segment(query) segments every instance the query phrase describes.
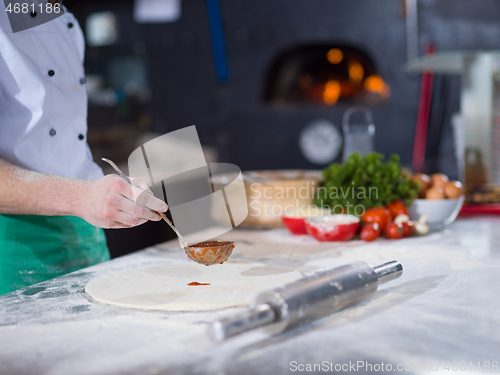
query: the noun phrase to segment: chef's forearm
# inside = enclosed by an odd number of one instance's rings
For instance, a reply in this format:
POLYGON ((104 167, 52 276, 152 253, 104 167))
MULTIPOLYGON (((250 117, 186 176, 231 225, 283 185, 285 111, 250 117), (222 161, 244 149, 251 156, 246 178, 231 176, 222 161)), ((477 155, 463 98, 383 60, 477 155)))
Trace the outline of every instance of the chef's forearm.
POLYGON ((161 220, 160 212, 166 212, 168 208, 166 204, 145 190, 129 184, 122 178, 117 175, 109 175, 96 180, 88 181, 40 173, 21 168, 0 160, 0 214, 46 215, 51 216, 66 215, 77 216, 98 227, 107 228, 127 228, 142 224, 149 220, 161 220))
POLYGON ((50 215, 73 215, 76 210, 78 202, 78 192, 84 188, 85 181, 30 171, 0 160, 0 214, 50 215))

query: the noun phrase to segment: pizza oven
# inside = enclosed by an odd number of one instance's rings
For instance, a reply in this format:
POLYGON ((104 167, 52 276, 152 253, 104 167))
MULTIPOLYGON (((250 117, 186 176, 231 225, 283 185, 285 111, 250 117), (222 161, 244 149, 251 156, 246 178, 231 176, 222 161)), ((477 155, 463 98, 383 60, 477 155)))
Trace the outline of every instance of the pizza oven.
POLYGON ((372 59, 360 49, 332 44, 312 44, 292 48, 277 55, 265 76, 262 100, 264 104, 274 106, 294 106, 301 105, 334 106, 339 103, 372 106, 383 104, 390 98, 390 87, 379 74, 372 59))

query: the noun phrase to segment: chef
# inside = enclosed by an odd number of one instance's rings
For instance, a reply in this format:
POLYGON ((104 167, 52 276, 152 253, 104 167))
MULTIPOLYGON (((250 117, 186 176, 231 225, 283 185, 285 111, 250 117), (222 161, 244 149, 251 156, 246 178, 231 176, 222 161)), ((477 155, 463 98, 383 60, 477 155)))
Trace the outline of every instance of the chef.
MULTIPOLYGON (((82 31, 73 15, 68 12, 50 22, 13 34, 4 2, 0 6, 0 295, 21 288, 108 260, 109 254, 102 228, 128 228, 142 224, 149 220, 160 220, 160 215, 155 211, 165 212, 168 207, 164 202, 144 192, 145 184, 138 180, 133 187, 116 175, 103 176, 103 172, 93 160, 86 140, 87 97, 83 64, 85 44, 82 31)), ((24 17, 38 17, 36 12, 18 15, 24 17)))

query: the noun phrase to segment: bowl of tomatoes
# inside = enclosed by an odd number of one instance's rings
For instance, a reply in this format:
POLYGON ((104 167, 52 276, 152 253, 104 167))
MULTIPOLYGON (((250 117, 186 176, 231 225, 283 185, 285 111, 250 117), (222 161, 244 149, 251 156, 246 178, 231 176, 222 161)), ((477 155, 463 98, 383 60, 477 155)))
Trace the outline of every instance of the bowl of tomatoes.
POLYGON ((347 241, 353 238, 357 232, 359 227, 360 219, 359 217, 353 215, 339 214, 333 215, 311 217, 305 220, 305 224, 307 232, 318 241, 347 241))

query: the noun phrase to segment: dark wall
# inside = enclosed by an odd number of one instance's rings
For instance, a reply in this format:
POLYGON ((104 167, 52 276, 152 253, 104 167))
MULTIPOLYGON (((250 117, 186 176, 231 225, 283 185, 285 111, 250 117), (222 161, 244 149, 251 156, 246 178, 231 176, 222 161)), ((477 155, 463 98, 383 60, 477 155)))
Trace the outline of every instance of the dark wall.
MULTIPOLYGON (((283 168, 321 168, 325 166, 311 164, 302 155, 298 145, 298 134, 311 120, 325 118, 340 126, 343 113, 350 103, 340 103, 333 107, 309 105, 275 107, 263 104, 262 97, 266 75, 274 59, 283 51, 291 47, 322 43, 349 45, 359 49, 371 57, 380 74, 391 88, 392 96, 386 104, 372 108, 376 127, 376 149, 384 154, 399 153, 404 165, 410 165, 417 112, 420 83, 420 75, 409 75, 404 69, 407 54, 404 2, 395 0, 358 0, 352 1, 304 0, 221 0, 221 5, 230 72, 229 82, 221 83, 216 78, 206 3, 202 0, 182 1, 182 18, 175 23, 138 25, 132 20, 133 1, 81 1, 74 10, 82 22, 90 12, 110 9, 118 13, 121 38, 114 46, 99 49, 99 54, 89 48, 87 63, 92 64, 92 56, 106 57, 117 53, 133 53, 135 43, 145 42, 152 98, 150 109, 152 130, 163 133, 196 124, 203 142, 218 147, 222 161, 237 163, 244 169, 283 168)), ((419 6, 420 55, 426 43, 433 42, 438 50, 496 48, 500 45, 499 4, 494 0, 455 0, 452 8, 447 0, 420 0, 419 6)), ((459 108, 459 78, 436 77, 434 104, 446 103, 444 113, 433 113, 429 135, 440 134, 429 141, 431 145, 437 142, 440 147, 429 147, 430 151, 437 150, 436 162, 429 169, 440 169, 456 177, 456 169, 449 116, 459 108)))
POLYGON ((399 2, 394 0, 345 2, 327 1, 221 1, 231 78, 227 84, 217 83, 209 39, 205 2, 201 1, 184 2, 184 17, 177 24, 158 26, 158 32, 172 33, 179 37, 174 43, 158 46, 151 53, 157 56, 154 71, 164 85, 156 85, 154 96, 155 106, 154 127, 160 131, 191 124, 196 124, 205 141, 220 147, 222 160, 236 163, 245 169, 282 168, 318 168, 323 166, 309 163, 302 155, 298 145, 299 132, 311 121, 318 118, 326 118, 338 125, 348 104, 340 104, 334 107, 308 105, 304 106, 275 107, 267 106, 261 101, 267 72, 275 58, 283 51, 293 46, 326 43, 355 46, 371 57, 380 74, 389 84, 393 94, 386 106, 372 108, 377 129, 376 148, 386 154, 397 152, 406 163, 410 160, 412 138, 415 124, 419 79, 406 74, 403 67, 406 55, 405 22, 399 2), (196 43, 184 46, 180 38, 184 30, 194 30, 196 43), (179 69, 179 60, 187 62, 189 69, 179 69), (177 91, 171 87, 182 88, 177 91))
MULTIPOLYGON (((283 168, 324 168, 306 161, 299 148, 298 140, 301 130, 313 120, 324 117, 340 127, 343 113, 352 104, 343 102, 334 106, 308 105, 271 106, 262 101, 266 77, 274 60, 288 48, 317 44, 348 45, 359 49, 371 58, 379 73, 391 88, 391 97, 385 104, 372 107, 376 129, 376 150, 385 154, 398 153, 404 165, 410 166, 420 90, 420 75, 406 73, 406 29, 404 0, 358 0, 344 1, 322 0, 220 0, 231 79, 220 83, 216 76, 206 2, 202 0, 182 0, 182 17, 178 22, 161 24, 136 24, 133 19, 133 0, 85 0, 72 9, 84 28, 86 16, 95 11, 112 10, 118 17, 120 38, 112 47, 87 48, 86 68, 88 72, 98 72, 106 60, 118 55, 131 56, 138 55, 147 62, 151 99, 147 107, 150 119, 149 129, 163 134, 192 124, 197 125, 202 142, 217 147, 221 161, 236 163, 244 170, 283 168)), ((464 49, 498 49, 500 45, 500 3, 495 0, 419 0, 419 52, 421 56, 428 41, 434 43, 438 51, 464 49)), ((458 76, 435 76, 429 130, 427 167, 429 172, 441 171, 453 178, 458 178, 450 122, 451 115, 459 110, 460 81, 458 76)), ((118 249, 135 242, 134 249, 145 246, 137 238, 148 238, 148 245, 157 242, 150 233, 157 233, 160 223, 155 223, 155 230, 135 229, 128 236, 113 234, 108 236, 118 249)), ((103 117, 89 108, 89 128, 105 126, 90 119, 103 117)))
POLYGON ((419 0, 419 10, 420 14, 419 23, 421 42, 421 49, 427 41, 434 41, 438 50, 454 50, 465 49, 469 50, 488 49, 500 49, 500 3, 495 0, 455 0, 451 2, 444 0, 419 0))

